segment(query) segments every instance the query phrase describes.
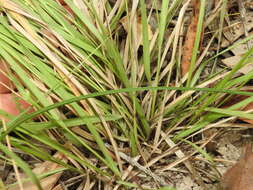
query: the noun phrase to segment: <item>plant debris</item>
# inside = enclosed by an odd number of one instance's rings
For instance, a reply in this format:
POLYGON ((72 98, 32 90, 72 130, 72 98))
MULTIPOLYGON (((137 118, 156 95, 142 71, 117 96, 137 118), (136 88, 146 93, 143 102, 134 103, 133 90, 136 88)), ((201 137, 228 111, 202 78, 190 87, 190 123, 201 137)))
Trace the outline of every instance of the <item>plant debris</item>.
POLYGON ((237 163, 225 173, 222 179, 221 184, 223 190, 252 190, 253 184, 253 159, 252 144, 247 144, 244 151, 243 155, 237 163))
POLYGON ((191 19, 190 25, 188 27, 187 33, 185 39, 182 55, 182 74, 183 76, 189 71, 191 63, 191 59, 196 36, 198 21, 200 5, 200 1, 198 0, 194 0, 192 1, 193 7, 193 15, 191 19))

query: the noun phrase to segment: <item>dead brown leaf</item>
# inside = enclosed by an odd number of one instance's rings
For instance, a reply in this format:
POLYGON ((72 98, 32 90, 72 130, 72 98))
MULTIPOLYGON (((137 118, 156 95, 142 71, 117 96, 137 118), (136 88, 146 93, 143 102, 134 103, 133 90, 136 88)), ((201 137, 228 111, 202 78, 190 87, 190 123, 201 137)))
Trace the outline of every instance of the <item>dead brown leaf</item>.
MULTIPOLYGON (((248 96, 242 95, 233 95, 232 97, 227 100, 226 101, 222 106, 222 108, 227 108, 237 103, 242 101, 247 98, 248 98, 248 96)), ((239 110, 245 111, 253 109, 253 102, 250 103, 243 107, 238 109, 239 110)), ((242 90, 248 92, 253 92, 253 88, 250 86, 245 86, 245 87, 240 90, 242 90)), ((253 120, 248 119, 244 118, 238 118, 241 120, 248 123, 253 124, 253 120)))
POLYGON ((198 0, 194 0, 193 3, 193 18, 192 16, 191 22, 188 28, 185 41, 184 43, 182 57, 182 75, 184 75, 188 72, 190 67, 193 50, 195 40, 196 36, 198 21, 199 12, 200 6, 200 1, 198 0))
POLYGON ((223 177, 221 182, 221 186, 223 190, 252 190, 253 188, 253 161, 252 144, 247 144, 245 147, 244 153, 240 160, 231 168, 225 173, 223 177))
MULTIPOLYGON (((43 174, 57 169, 61 169, 59 168, 63 167, 55 163, 47 161, 46 161, 34 169, 33 170, 34 173, 38 175, 41 174, 43 174)), ((62 174, 62 172, 59 172, 43 179, 40 181, 42 188, 46 190, 52 190, 58 180, 62 174)), ((24 190, 37 190, 37 186, 31 182, 26 182, 23 184, 24 190)), ((60 154, 59 152, 54 155, 55 158, 60 160, 64 162, 67 162, 67 158, 61 153, 60 154)), ((19 187, 16 186, 9 189, 10 190, 19 190, 19 187)))
MULTIPOLYGON (((237 64, 238 64, 240 60, 241 60, 243 56, 237 55, 235 56, 234 56, 227 58, 223 59, 222 62, 227 66, 231 68, 232 68, 237 64)), ((253 68, 253 64, 252 63, 248 63, 247 65, 238 70, 238 72, 243 73, 241 74, 246 74, 250 72, 250 70, 251 72, 253 68)))
POLYGON ((245 4, 246 8, 251 9, 249 10, 253 10, 253 4, 252 0, 246 0, 245 4))
POLYGON ((8 64, 6 63, 2 60, 0 60, 0 93, 8 93, 12 90, 9 89, 13 89, 13 85, 10 80, 7 76, 7 75, 9 68, 8 64))
MULTIPOLYGON (((242 36, 245 32, 243 22, 242 24, 239 18, 237 19, 239 20, 235 20, 231 21, 230 26, 226 27, 223 31, 223 34, 225 38, 223 38, 223 40, 221 44, 221 47, 226 47, 232 44, 242 36)), ((253 13, 252 12, 248 12, 245 17, 246 21, 245 22, 246 31, 250 32, 251 31, 253 27, 253 23, 252 21, 253 17, 253 13)))

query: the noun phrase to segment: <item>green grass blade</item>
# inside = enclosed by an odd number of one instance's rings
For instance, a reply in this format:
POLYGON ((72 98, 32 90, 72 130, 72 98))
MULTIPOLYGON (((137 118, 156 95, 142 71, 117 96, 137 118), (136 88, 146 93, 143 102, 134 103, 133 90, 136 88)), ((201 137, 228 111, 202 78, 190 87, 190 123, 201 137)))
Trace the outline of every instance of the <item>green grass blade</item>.
POLYGON ((15 161, 17 165, 18 166, 29 176, 34 184, 36 184, 39 190, 43 190, 37 177, 36 176, 25 162, 21 159, 14 153, 9 150, 6 146, 1 143, 0 144, 0 150, 3 152, 15 161))
POLYGON ((151 78, 150 63, 150 46, 149 39, 148 22, 147 17, 146 6, 144 0, 140 0, 141 14, 142 32, 143 50, 143 60, 145 73, 147 78, 149 82, 151 82, 151 78))

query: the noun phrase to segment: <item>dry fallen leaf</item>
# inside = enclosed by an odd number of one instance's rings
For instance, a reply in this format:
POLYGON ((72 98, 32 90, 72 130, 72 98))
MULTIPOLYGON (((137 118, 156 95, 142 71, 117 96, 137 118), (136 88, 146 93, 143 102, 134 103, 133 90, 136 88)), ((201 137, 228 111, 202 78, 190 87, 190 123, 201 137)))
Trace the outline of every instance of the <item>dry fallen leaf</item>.
POLYGON ((253 161, 252 144, 247 144, 245 147, 244 153, 240 160, 231 168, 225 173, 222 179, 221 184, 222 190, 252 190, 253 188, 253 161))
POLYGON ((247 9, 253 10, 253 4, 252 0, 246 0, 245 5, 247 9))
POLYGON ((190 67, 193 50, 194 45, 196 36, 198 21, 200 5, 200 1, 196 0, 194 0, 193 3, 193 18, 191 18, 191 22, 188 28, 185 41, 184 43, 182 57, 182 74, 183 76, 189 71, 190 67))
MULTIPOLYGON (((231 49, 231 52, 235 55, 241 55, 245 54, 248 50, 248 45, 247 43, 243 43, 243 44, 236 45, 235 47, 231 49)), ((242 40, 244 39, 242 38, 241 38, 238 40, 234 42, 237 43, 241 41, 242 40)), ((250 35, 251 35, 253 34, 251 31, 250 35)))
MULTIPOLYGON (((48 172, 56 170, 61 168, 63 167, 55 163, 47 161, 45 161, 39 166, 34 169, 33 170, 34 173, 38 175, 40 174, 44 174, 48 172)), ((43 189, 44 190, 52 190, 58 180, 62 174, 62 172, 58 172, 58 173, 52 175, 41 180, 40 182, 43 189)), ((26 182, 23 184, 24 190, 37 190, 37 186, 35 185, 31 182, 26 182)), ((54 158, 61 160, 63 162, 67 162, 67 158, 61 153, 57 152, 54 156, 54 158)), ((16 186, 9 189, 10 190, 19 190, 19 187, 16 186)))
MULTIPOLYGON (((245 31, 244 30, 244 25, 242 24, 240 19, 238 17, 237 21, 236 19, 232 20, 229 27, 226 27, 223 31, 223 36, 224 34, 225 38, 223 38, 221 45, 222 47, 226 47, 232 44, 233 43, 243 35, 245 31)), ((253 26, 253 22, 252 21, 253 17, 253 13, 252 12, 248 12, 247 14, 246 12, 246 18, 245 16, 246 21, 245 25, 248 32, 252 30, 253 26)))
MULTIPOLYGON (((242 101, 247 98, 248 98, 248 96, 242 95, 234 95, 230 97, 221 107, 223 108, 227 108, 237 103, 242 101)), ((252 102, 250 103, 249 103, 245 106, 241 108, 237 109, 240 110, 245 111, 253 109, 253 102, 252 102)), ((243 91, 249 92, 253 92, 253 88, 250 86, 246 86, 241 89, 243 91)), ((253 124, 253 120, 244 118, 238 118, 241 120, 248 123, 253 124)))
MULTIPOLYGON (((242 58, 243 57, 239 55, 235 55, 235 56, 230 57, 222 60, 223 63, 227 66, 231 68, 233 68, 236 64, 240 63, 239 62, 242 58)), ((253 67, 253 64, 252 63, 248 63, 247 65, 238 70, 238 72, 245 74, 246 74, 252 71, 253 67)))

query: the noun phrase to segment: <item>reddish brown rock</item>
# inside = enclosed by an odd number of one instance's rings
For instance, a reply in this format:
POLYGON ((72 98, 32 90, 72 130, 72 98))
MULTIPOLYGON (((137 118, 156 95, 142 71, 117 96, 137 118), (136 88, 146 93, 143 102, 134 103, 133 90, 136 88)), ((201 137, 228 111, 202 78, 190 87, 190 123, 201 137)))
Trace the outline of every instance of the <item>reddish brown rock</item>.
MULTIPOLYGON (((32 108, 28 111, 30 112, 34 111, 30 104, 15 95, 11 93, 6 93, 8 94, 0 94, 0 109, 3 110, 9 114, 15 116, 19 115, 20 113, 30 107, 32 108)), ((3 119, 3 116, 0 116, 0 119, 3 119)))

